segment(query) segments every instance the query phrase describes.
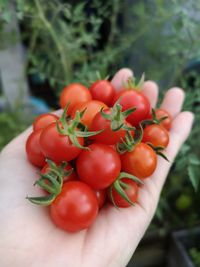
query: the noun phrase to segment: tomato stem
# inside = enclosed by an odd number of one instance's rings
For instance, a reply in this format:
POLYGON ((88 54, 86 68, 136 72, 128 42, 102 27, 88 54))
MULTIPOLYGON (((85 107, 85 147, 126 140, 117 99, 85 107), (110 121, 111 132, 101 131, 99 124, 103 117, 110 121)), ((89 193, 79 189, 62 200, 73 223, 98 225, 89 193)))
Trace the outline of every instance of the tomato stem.
POLYGON ((81 127, 81 130, 80 128, 81 118, 82 118, 86 109, 85 109, 82 111, 76 111, 75 116, 73 120, 72 119, 67 121, 66 118, 67 111, 69 104, 69 102, 64 109, 62 115, 59 120, 59 121, 56 122, 56 125, 58 133, 65 136, 68 136, 71 142, 77 147, 81 149, 88 149, 87 147, 80 145, 80 144, 77 137, 80 137, 85 138, 91 136, 93 136, 98 134, 103 131, 101 130, 102 131, 91 132, 87 131, 86 127, 81 127), (78 128, 79 126, 79 130, 78 128))
POLYGON ((60 166, 58 166, 52 161, 48 159, 47 158, 48 168, 49 168, 48 173, 40 173, 40 178, 33 184, 39 186, 44 189, 50 194, 46 196, 34 197, 27 197, 27 199, 31 202, 35 204, 42 205, 50 205, 54 200, 60 193, 62 189, 63 182, 64 176, 68 176, 72 173, 73 169, 66 171, 65 167, 67 166, 67 162, 62 162, 60 166))
MULTIPOLYGON (((120 130, 121 128, 125 129, 126 128, 125 119, 136 110, 135 108, 131 108, 123 112, 122 111, 122 107, 119 102, 120 102, 120 97, 117 102, 115 104, 110 110, 110 113, 108 114, 103 111, 103 107, 100 111, 102 117, 109 121, 110 121, 111 130, 115 132, 116 131, 120 130)), ((132 128, 131 130, 133 130, 132 128)))
POLYGON ((139 81, 140 82, 136 82, 136 80, 135 76, 131 77, 128 78, 127 82, 124 87, 128 90, 142 91, 140 90, 142 89, 145 79, 145 74, 143 73, 139 81))
POLYGON ((111 201, 116 208, 118 208, 114 200, 113 195, 113 187, 117 192, 117 193, 131 205, 134 206, 135 204, 135 203, 131 201, 124 190, 125 189, 126 189, 130 186, 122 181, 123 178, 127 178, 135 182, 140 185, 142 185, 144 184, 143 181, 136 177, 131 174, 125 172, 121 172, 117 178, 114 182, 109 188, 109 194, 111 201))

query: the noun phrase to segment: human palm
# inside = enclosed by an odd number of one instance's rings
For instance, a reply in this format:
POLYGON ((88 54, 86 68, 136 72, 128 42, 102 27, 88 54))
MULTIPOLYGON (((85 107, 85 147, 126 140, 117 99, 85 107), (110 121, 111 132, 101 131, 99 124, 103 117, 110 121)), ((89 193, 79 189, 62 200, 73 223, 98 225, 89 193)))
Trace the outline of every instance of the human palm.
MULTIPOLYGON (((24 147, 27 137, 31 130, 27 130, 7 145, 1 154, 0 161, 0 266, 5 267, 21 267, 25 266, 36 267, 121 267, 126 265, 146 230, 152 218, 156 208, 160 193, 166 178, 172 162, 182 144, 188 136, 192 125, 193 115, 189 112, 180 112, 184 97, 183 91, 178 88, 172 88, 166 94, 161 106, 170 112, 174 118, 170 135, 170 143, 166 151, 170 163, 161 158, 158 159, 157 169, 151 177, 145 180, 145 184, 140 188, 138 203, 136 206, 124 209, 117 209, 108 205, 101 210, 94 224, 87 230, 71 234, 58 229, 52 222, 48 213, 48 208, 35 206, 25 199, 26 195, 35 195, 37 189, 33 187, 33 183, 37 178, 37 170, 31 165, 27 161, 24 147)), ((149 99, 153 107, 156 105, 158 92, 157 86, 154 82, 146 81, 143 87, 143 91, 149 99)), ((117 90, 132 74, 129 69, 122 69, 115 76, 112 81, 117 90)))

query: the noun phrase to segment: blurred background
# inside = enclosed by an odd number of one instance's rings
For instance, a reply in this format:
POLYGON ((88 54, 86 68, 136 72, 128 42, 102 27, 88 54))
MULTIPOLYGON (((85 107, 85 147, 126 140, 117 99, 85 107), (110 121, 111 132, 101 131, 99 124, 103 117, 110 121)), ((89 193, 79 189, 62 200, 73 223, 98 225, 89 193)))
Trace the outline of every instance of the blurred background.
POLYGON ((0 150, 15 136, 28 126, 36 115, 58 108, 58 97, 62 88, 70 82, 80 82, 87 86, 97 78, 96 74, 98 70, 102 77, 111 76, 120 68, 127 67, 133 69, 137 78, 145 71, 146 79, 154 80, 159 84, 162 96, 169 87, 180 86, 185 90, 186 97, 183 109, 193 111, 197 117, 189 139, 182 148, 172 168, 164 189, 153 221, 128 267, 176 267, 200 267, 200 195, 199 191, 200 177, 200 13, 200 0, 126 0, 122 1, 116 0, 73 1, 57 0, 34 0, 30 1, 22 0, 0 0, 0 150))

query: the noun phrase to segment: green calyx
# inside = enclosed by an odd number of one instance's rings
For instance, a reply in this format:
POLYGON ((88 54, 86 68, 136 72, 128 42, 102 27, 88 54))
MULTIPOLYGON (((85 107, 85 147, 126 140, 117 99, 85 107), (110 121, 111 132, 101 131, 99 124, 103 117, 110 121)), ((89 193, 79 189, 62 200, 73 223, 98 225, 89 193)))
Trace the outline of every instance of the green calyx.
POLYGON ((147 145, 149 145, 155 152, 155 153, 165 159, 166 161, 170 162, 166 155, 163 153, 163 151, 165 148, 166 147, 159 146, 155 146, 151 143, 148 142, 147 145))
POLYGON ((164 116, 159 119, 157 118, 156 114, 155 109, 152 109, 152 119, 148 120, 146 120, 142 121, 143 128, 144 127, 146 127, 148 125, 157 124, 159 125, 160 123, 168 118, 168 116, 164 116))
POLYGON ((108 75, 104 77, 103 77, 99 71, 97 71, 95 72, 96 80, 92 80, 88 83, 91 84, 92 84, 98 81, 107 80, 109 79, 110 75, 108 75))
POLYGON ((69 104, 65 106, 65 108, 62 115, 59 120, 60 121, 56 122, 57 131, 62 135, 68 136, 71 142, 77 147, 81 149, 88 149, 87 147, 81 146, 77 138, 80 137, 84 138, 92 136, 99 134, 102 130, 101 131, 91 132, 87 131, 87 129, 81 122, 81 118, 82 118, 84 114, 86 109, 80 112, 81 111, 76 111, 76 112, 75 116, 73 120, 66 120, 66 114, 69 104))
POLYGON ((121 172, 118 177, 110 187, 109 190, 109 195, 112 202, 115 207, 118 208, 118 207, 115 202, 113 196, 113 189, 115 189, 120 196, 127 201, 130 205, 134 206, 136 204, 130 200, 125 191, 125 190, 130 186, 122 181, 123 178, 127 178, 135 182, 139 185, 143 185, 143 182, 138 178, 137 177, 125 172, 121 172))
POLYGON ((49 166, 49 170, 48 173, 44 174, 40 173, 40 178, 33 184, 39 186, 43 189, 47 191, 49 194, 45 196, 37 197, 27 197, 28 200, 34 204, 46 206, 51 204, 54 200, 60 193, 62 188, 63 182, 63 177, 68 176, 72 173, 73 169, 66 171, 65 167, 68 166, 66 162, 61 163, 61 165, 57 166, 54 162, 48 159, 46 160, 49 166))
POLYGON ((117 151, 121 154, 122 154, 128 151, 129 152, 131 152, 135 147, 137 145, 140 143, 141 143, 143 136, 143 129, 141 123, 137 129, 136 129, 134 133, 134 138, 129 131, 126 131, 126 134, 124 139, 122 139, 122 142, 117 144, 117 151))
POLYGON ((128 90, 142 91, 141 90, 145 80, 145 74, 143 73, 139 81, 137 82, 135 77, 134 76, 129 78, 127 81, 127 83, 123 86, 128 90))
POLYGON ((122 128, 128 131, 132 131, 136 129, 134 127, 130 127, 125 124, 125 119, 137 109, 134 107, 124 111, 122 111, 122 106, 119 104, 120 100, 120 98, 110 110, 110 114, 105 113, 102 108, 100 112, 103 118, 110 121, 111 123, 111 130, 113 131, 117 131, 121 129, 122 128))

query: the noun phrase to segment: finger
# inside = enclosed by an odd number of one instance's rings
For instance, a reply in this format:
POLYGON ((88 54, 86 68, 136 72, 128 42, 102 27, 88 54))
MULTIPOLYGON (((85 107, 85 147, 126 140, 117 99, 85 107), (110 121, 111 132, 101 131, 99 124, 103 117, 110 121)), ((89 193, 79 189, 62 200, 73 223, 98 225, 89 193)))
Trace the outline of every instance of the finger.
POLYGON ((182 112, 173 120, 172 124, 172 128, 170 134, 170 142, 167 148, 165 153, 167 156, 170 162, 168 162, 165 160, 159 157, 158 162, 157 169, 154 174, 152 178, 155 182, 157 185, 159 190, 161 190, 174 159, 176 156, 179 150, 188 137, 190 133, 192 126, 194 118, 194 117, 193 113, 189 112, 182 112))
POLYGON ((191 112, 181 112, 174 120, 172 126, 172 130, 170 134, 170 142, 167 148, 165 153, 170 161, 168 162, 159 156, 156 170, 153 175, 149 178, 145 180, 145 184, 140 190, 139 198, 138 200, 139 204, 145 211, 150 217, 154 214, 160 195, 162 189, 169 171, 173 161, 182 145, 188 137, 192 127, 194 116, 191 112))
POLYGON ((145 82, 144 83, 144 84, 142 88, 142 92, 145 94, 148 99, 150 103, 152 108, 154 108, 156 105, 158 97, 158 86, 155 82, 151 81, 147 81, 145 82))
POLYGON ((181 141, 184 142, 187 138, 188 137, 191 130, 192 125, 194 120, 194 115, 193 113, 188 111, 183 111, 185 112, 181 112, 173 121, 172 124, 171 133, 174 134, 176 133, 177 134, 181 137, 181 141))
POLYGON ((61 116, 63 112, 63 109, 60 109, 53 112, 53 114, 57 115, 58 117, 62 117, 61 116))
POLYGON ((114 86, 117 91, 119 91, 119 89, 123 87, 124 83, 126 83, 129 78, 133 76, 133 74, 132 70, 131 70, 127 68, 122 68, 124 69, 121 69, 116 73, 111 82, 113 86, 114 86))
POLYGON ((183 90, 177 87, 173 87, 175 88, 172 88, 166 92, 165 96, 161 105, 161 109, 162 108, 166 110, 174 117, 180 112, 184 101, 184 97, 185 95, 183 90))

